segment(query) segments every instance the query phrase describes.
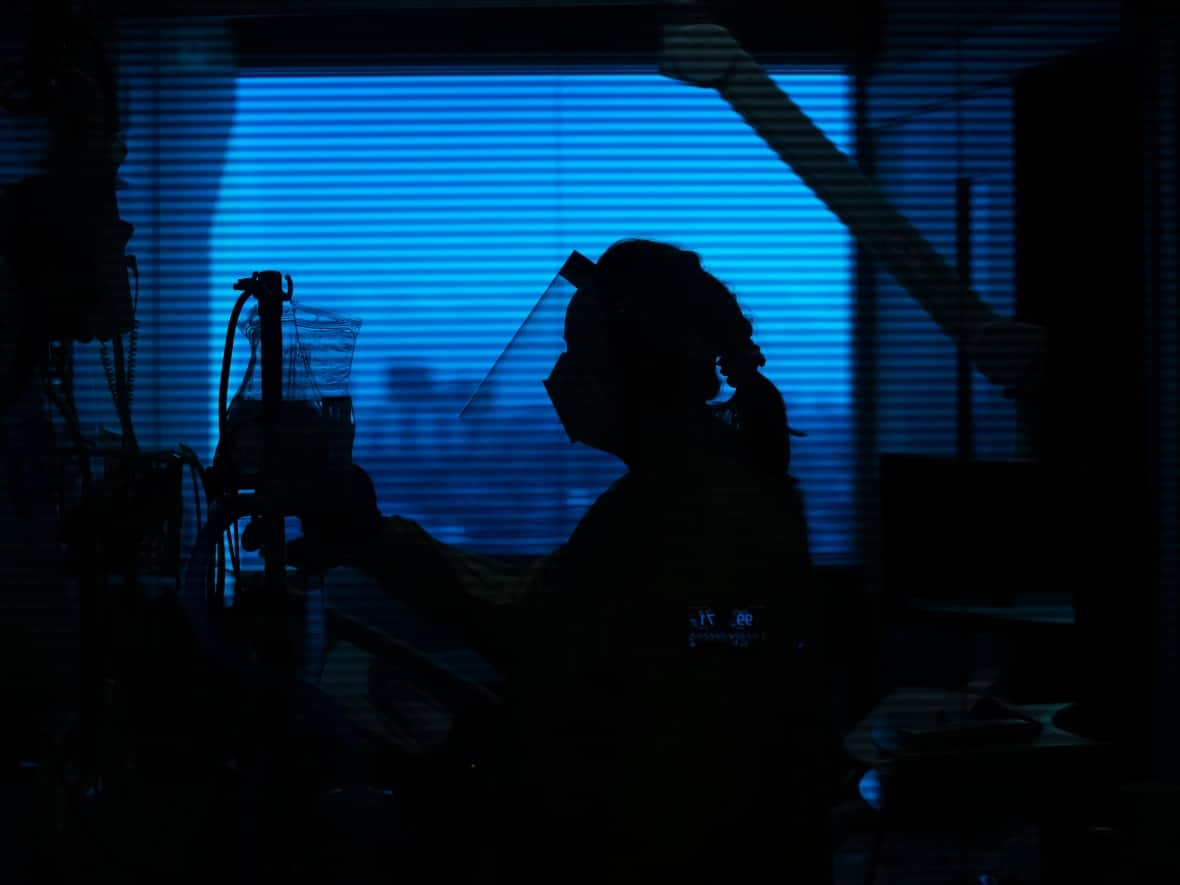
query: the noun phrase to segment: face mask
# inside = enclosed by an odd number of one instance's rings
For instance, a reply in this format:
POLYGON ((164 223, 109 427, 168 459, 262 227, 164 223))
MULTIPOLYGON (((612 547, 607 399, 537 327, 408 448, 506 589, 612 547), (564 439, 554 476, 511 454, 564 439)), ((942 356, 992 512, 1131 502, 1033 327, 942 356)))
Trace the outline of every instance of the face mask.
POLYGON ((618 447, 614 437, 618 423, 616 404, 607 391, 578 359, 565 352, 559 356, 550 375, 543 383, 561 423, 571 442, 580 442, 603 451, 612 452, 618 447))
MULTIPOLYGON (((511 402, 518 416, 535 414, 534 406, 543 406, 536 382, 536 362, 558 353, 552 372, 543 383, 549 401, 571 442, 578 442, 617 456, 621 447, 617 439, 621 426, 618 390, 609 382, 612 360, 601 310, 594 295, 594 262, 573 251, 459 415, 476 426, 495 426, 504 416, 498 409, 511 402)), ((537 431, 549 430, 548 422, 537 431)))

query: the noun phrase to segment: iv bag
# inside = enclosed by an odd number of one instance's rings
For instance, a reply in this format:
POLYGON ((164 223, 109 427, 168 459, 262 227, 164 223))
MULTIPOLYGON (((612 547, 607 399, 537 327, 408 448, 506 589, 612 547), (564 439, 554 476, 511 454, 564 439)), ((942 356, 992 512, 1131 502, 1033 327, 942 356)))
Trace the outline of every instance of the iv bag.
MULTIPOLYGON (((318 470, 327 467, 343 468, 351 465, 355 423, 349 385, 356 340, 362 321, 323 309, 289 301, 282 305, 282 396, 279 411, 279 463, 284 471, 318 470)), ((243 380, 227 411, 226 436, 220 447, 240 477, 256 473, 261 463, 263 443, 261 321, 257 305, 238 326, 251 345, 250 359, 243 380)))
MULTIPOLYGON (((320 308, 310 307, 294 301, 285 301, 282 308, 283 374, 283 400, 321 405, 324 398, 349 397, 349 383, 356 341, 362 321, 320 308)), ((238 327, 250 342, 251 357, 236 399, 261 401, 261 323, 256 305, 238 327)))

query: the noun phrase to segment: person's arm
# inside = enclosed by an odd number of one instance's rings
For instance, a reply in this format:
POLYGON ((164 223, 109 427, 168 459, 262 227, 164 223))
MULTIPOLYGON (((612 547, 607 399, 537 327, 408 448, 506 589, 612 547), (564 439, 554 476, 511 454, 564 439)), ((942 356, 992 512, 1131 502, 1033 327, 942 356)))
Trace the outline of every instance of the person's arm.
POLYGON ((522 566, 493 557, 473 554, 435 538, 418 523, 400 516, 384 517, 379 533, 361 554, 358 568, 378 581, 385 590, 432 619, 456 628, 460 635, 500 670, 516 655, 523 605, 538 592, 561 549, 522 566))
MULTIPOLYGON (((550 556, 539 557, 530 563, 518 564, 499 558, 471 553, 434 537, 419 524, 402 516, 384 517, 380 532, 361 564, 362 570, 382 582, 401 582, 416 577, 424 580, 427 586, 417 588, 437 602, 424 602, 424 607, 451 606, 454 595, 498 606, 517 604, 525 598, 537 573, 550 556)), ((397 595, 415 594, 415 587, 396 587, 397 595)))
POLYGON ((494 557, 473 554, 439 540, 414 521, 398 516, 380 517, 372 497, 373 519, 354 548, 349 562, 377 580, 385 590, 435 620, 456 627, 463 638, 503 672, 531 642, 530 631, 544 631, 563 618, 557 610, 577 588, 607 581, 610 570, 604 559, 630 535, 621 516, 627 512, 624 480, 618 481, 602 494, 579 522, 569 539, 554 551, 522 566, 494 557))

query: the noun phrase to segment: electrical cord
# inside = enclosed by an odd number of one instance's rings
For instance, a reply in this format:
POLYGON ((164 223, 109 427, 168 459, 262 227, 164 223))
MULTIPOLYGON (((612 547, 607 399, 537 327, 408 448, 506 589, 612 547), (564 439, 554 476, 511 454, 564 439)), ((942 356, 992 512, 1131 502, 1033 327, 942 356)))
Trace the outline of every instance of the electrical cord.
MULTIPOLYGON (((245 303, 256 294, 247 288, 235 301, 227 327, 219 384, 218 405, 219 450, 225 439, 228 423, 228 391, 235 334, 245 303)), ((219 539, 216 550, 215 565, 216 574, 214 591, 218 599, 223 598, 225 581, 226 546, 229 551, 229 562, 235 581, 239 581, 241 574, 241 545, 236 520, 219 539)), ((288 286, 294 288, 288 275, 288 286)), ((266 285, 256 278, 257 285, 266 285)))
MULTIPOLYGON (((211 518, 213 510, 208 474, 194 450, 183 444, 179 444, 177 449, 181 452, 182 461, 187 464, 193 477, 194 497, 196 513, 197 533, 199 538, 205 527, 200 501, 203 494, 211 518)), ((218 566, 216 558, 210 565, 210 570, 207 575, 206 586, 206 598, 210 604, 217 600, 219 589, 224 587, 223 581, 219 583, 216 571, 218 566)))
POLYGON ((44 388, 48 398, 61 414, 72 439, 80 451, 88 451, 94 449, 94 443, 83 436, 76 410, 71 403, 60 395, 53 389, 51 384, 47 383, 44 388))
MULTIPOLYGON (((243 291, 233 306, 227 326, 218 390, 218 425, 219 437, 214 459, 216 464, 227 431, 227 420, 229 376, 231 369, 235 333, 244 306, 252 295, 250 291, 243 291)), ((226 573, 226 547, 228 542, 230 546, 230 560, 236 582, 240 576, 240 555, 236 537, 231 537, 229 525, 219 536, 211 561, 206 584, 206 597, 209 604, 220 603, 224 600, 226 573)), ((212 515, 212 503, 209 511, 212 515)))
POLYGON ((231 552, 231 560, 235 582, 239 581, 241 576, 240 565, 240 542, 238 526, 238 522, 234 521, 232 530, 233 532, 233 541, 230 548, 231 552))
POLYGON ((237 299, 232 310, 227 330, 220 379, 218 405, 219 435, 223 439, 226 432, 228 390, 235 332, 244 305, 252 296, 251 292, 245 291, 237 299))
POLYGON ((139 323, 135 317, 137 313, 139 293, 139 273, 136 257, 132 255, 125 255, 125 266, 133 272, 135 282, 132 311, 132 321, 129 333, 129 347, 127 357, 127 370, 126 385, 124 391, 129 423, 130 421, 130 411, 134 401, 135 377, 138 347, 139 323))
POLYGON ((121 426, 125 447, 133 451, 138 451, 138 444, 134 433, 131 410, 134 396, 139 334, 139 323, 135 316, 137 311, 139 294, 139 272, 135 255, 124 255, 125 267, 132 272, 135 280, 131 326, 128 333, 128 344, 125 354, 122 334, 117 334, 112 338, 113 356, 107 342, 100 342, 100 359, 121 426))
POLYGON ((125 445, 132 450, 139 450, 132 424, 131 407, 133 396, 138 346, 138 321, 133 319, 131 328, 128 334, 128 345, 125 352, 121 333, 112 338, 113 354, 105 341, 100 344, 100 358, 109 389, 121 424, 125 445))
POLYGON ((182 462, 188 465, 193 477, 197 524, 198 532, 203 522, 200 501, 197 484, 199 480, 200 486, 199 490, 208 503, 210 495, 207 474, 195 451, 181 442, 178 446, 182 462))
POLYGON ((137 312, 139 295, 139 289, 140 283, 137 259, 134 254, 125 254, 124 259, 126 268, 132 271, 135 281, 135 285, 133 297, 133 304, 132 311, 133 315, 137 312))
POLYGON ((114 355, 114 370, 118 395, 116 401, 123 433, 123 443, 126 448, 137 451, 138 447, 131 422, 130 407, 130 386, 128 368, 131 358, 130 354, 124 350, 123 334, 117 334, 112 340, 114 355))
POLYGON ((215 562, 212 601, 219 605, 223 604, 226 578, 226 548, 225 533, 218 537, 215 562))
POLYGON ((80 419, 72 393, 72 388, 66 383, 62 381, 60 392, 52 379, 55 373, 59 378, 67 377, 73 368, 63 365, 64 358, 51 348, 48 367, 42 378, 42 388, 50 403, 55 406, 62 417, 72 440, 80 451, 92 450, 95 446, 93 441, 86 439, 82 431, 80 419))

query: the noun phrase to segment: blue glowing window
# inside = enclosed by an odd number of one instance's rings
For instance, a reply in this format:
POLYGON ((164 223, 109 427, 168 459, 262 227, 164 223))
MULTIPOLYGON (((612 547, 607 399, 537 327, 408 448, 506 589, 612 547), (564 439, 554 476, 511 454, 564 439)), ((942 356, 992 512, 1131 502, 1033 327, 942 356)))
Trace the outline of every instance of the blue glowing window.
MULTIPOLYGON (((589 503, 625 469, 619 462, 584 453, 574 469, 554 454, 553 441, 505 438, 499 463, 473 457, 456 414, 572 248, 595 257, 614 240, 632 235, 667 240, 701 253, 707 267, 732 287, 755 320, 755 338, 768 358, 767 371, 786 396, 793 424, 810 434, 796 445, 792 471, 802 480, 816 560, 841 560, 851 552, 853 450, 851 403, 852 248, 844 227, 718 95, 646 72, 554 73, 477 71, 405 74, 242 76, 237 83, 236 108, 212 230, 210 291, 218 294, 209 331, 211 372, 217 372, 233 280, 268 267, 293 275, 297 299, 363 319, 351 380, 358 425, 353 457, 374 475, 383 511, 415 518, 441 539, 488 551, 542 553, 564 540, 589 503)), ((842 150, 851 151, 850 83, 843 73, 781 71, 776 79, 842 150)), ((234 364, 234 384, 245 362, 234 364)))

